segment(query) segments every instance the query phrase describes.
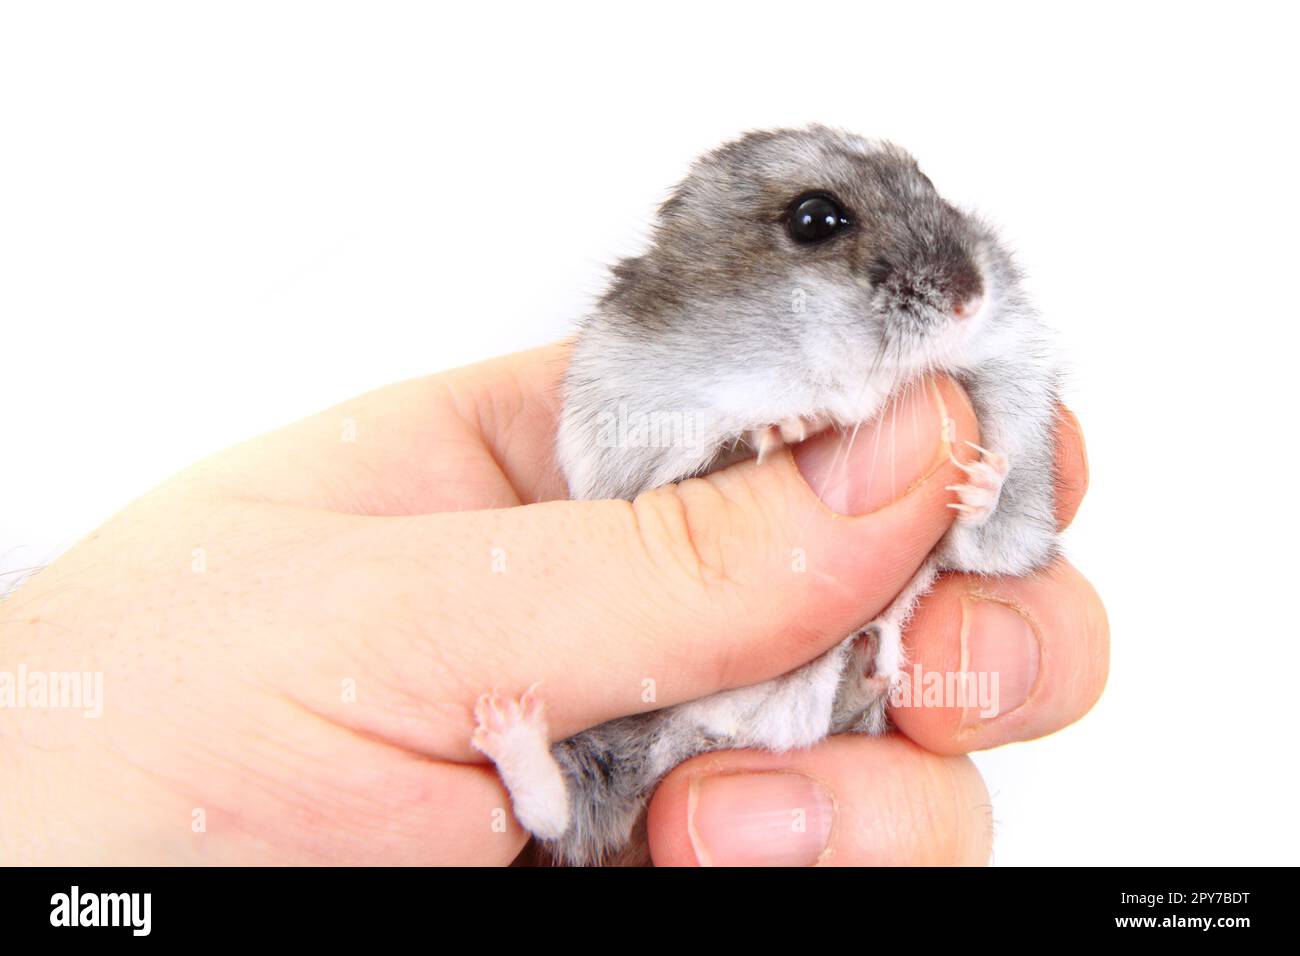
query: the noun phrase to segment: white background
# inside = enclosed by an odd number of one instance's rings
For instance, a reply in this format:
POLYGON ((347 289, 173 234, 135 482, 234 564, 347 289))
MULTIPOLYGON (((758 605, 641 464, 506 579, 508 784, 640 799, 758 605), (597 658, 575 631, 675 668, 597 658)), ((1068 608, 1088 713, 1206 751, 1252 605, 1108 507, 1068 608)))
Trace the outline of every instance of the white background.
POLYGON ((1300 675, 1297 664, 1294 363, 1299 309, 1295 30, 1278 5, 1148 5, 822 4, 781 3, 490 7, 452 13, 448 4, 4 4, 0 32, 0 572, 45 560, 145 489, 199 456, 377 385, 558 338, 593 300, 613 259, 637 250, 651 211, 694 154, 747 128, 821 121, 906 144, 945 193, 1000 222, 1028 271, 1039 303, 1064 336, 1076 370, 1069 396, 1087 431, 1094 484, 1067 547, 1107 600, 1113 631, 1112 679, 1102 703, 1082 722, 1047 739, 977 756, 995 800, 997 863, 1300 863, 1294 737, 1300 675))

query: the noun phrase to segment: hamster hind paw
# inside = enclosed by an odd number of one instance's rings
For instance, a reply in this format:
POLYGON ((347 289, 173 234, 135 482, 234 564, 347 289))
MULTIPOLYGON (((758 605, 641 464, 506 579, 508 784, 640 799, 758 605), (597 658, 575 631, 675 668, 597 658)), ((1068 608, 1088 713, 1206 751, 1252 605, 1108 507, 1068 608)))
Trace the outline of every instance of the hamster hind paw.
POLYGON ((833 733, 847 732, 877 735, 889 729, 887 711, 894 679, 877 671, 880 649, 880 629, 872 624, 852 636, 845 667, 833 706, 833 733))
POLYGON ((952 461, 968 475, 968 482, 958 485, 948 486, 948 490, 956 492, 960 500, 947 506, 958 512, 956 520, 958 524, 975 527, 984 524, 996 509, 1004 482, 1009 472, 1010 464, 1007 456, 981 447, 967 440, 967 445, 981 453, 981 459, 969 464, 960 461, 953 457, 952 461))
POLYGON ((543 702, 535 695, 535 684, 517 700, 493 692, 480 696, 474 711, 477 724, 471 739, 472 746, 493 760, 510 795, 515 816, 523 827, 542 840, 554 840, 567 830, 569 822, 568 798, 562 772, 551 753, 543 702))
POLYGON ((883 683, 888 693, 892 693, 900 689, 906 678, 904 667, 906 659, 902 635, 902 628, 898 622, 887 616, 871 623, 866 630, 874 634, 877 649, 874 661, 873 675, 875 679, 883 683))

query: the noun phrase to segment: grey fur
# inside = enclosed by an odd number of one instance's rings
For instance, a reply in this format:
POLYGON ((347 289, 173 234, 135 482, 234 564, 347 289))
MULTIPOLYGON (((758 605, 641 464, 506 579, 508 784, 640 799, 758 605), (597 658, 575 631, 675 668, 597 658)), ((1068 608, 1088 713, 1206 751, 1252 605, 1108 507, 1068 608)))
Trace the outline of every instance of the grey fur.
MULTIPOLYGON (((731 458, 751 430, 796 417, 848 427, 869 419, 889 396, 930 371, 959 378, 973 399, 985 445, 1009 456, 1012 466, 994 515, 982 527, 954 527, 938 547, 916 589, 923 593, 933 573, 944 570, 1021 574, 1043 565, 1055 554, 1053 440, 1059 379, 1049 336, 1025 297, 1012 260, 987 224, 944 201, 908 154, 895 146, 816 126, 805 129, 750 133, 701 157, 661 208, 648 252, 615 267, 613 284, 581 328, 569 370, 557 452, 574 498, 632 497, 645 490, 706 471, 731 458), (812 190, 832 194, 852 214, 853 226, 818 246, 796 245, 783 225, 793 199, 812 190), (611 416, 689 414, 695 441, 637 445, 608 441, 611 416), (985 296, 978 335, 957 343, 946 337, 955 304, 978 292, 985 296), (802 289, 804 310, 791 307, 802 289)), ((861 678, 870 672, 880 625, 870 625, 802 669, 765 684, 597 726, 554 745, 552 752, 564 772, 570 807, 570 828, 547 848, 562 863, 605 863, 625 845, 652 789, 668 770, 695 754, 725 747, 808 747, 832 731, 882 732, 886 701, 861 678)), ((904 621, 916 596, 908 596, 893 621, 904 621)))

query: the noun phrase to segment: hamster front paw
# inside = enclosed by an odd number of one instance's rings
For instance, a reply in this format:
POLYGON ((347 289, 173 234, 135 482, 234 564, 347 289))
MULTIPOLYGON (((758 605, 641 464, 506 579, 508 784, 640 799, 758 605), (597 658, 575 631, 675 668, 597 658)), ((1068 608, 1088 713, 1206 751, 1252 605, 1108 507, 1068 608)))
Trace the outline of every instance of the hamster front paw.
POLYGON ((981 460, 968 464, 952 458, 953 462, 967 474, 969 480, 964 484, 948 486, 947 490, 956 492, 961 501, 947 505, 958 512, 956 521, 959 525, 978 527, 984 524, 997 508, 1002 488, 1010 469, 1010 463, 1007 456, 984 448, 967 440, 967 445, 981 453, 981 460))

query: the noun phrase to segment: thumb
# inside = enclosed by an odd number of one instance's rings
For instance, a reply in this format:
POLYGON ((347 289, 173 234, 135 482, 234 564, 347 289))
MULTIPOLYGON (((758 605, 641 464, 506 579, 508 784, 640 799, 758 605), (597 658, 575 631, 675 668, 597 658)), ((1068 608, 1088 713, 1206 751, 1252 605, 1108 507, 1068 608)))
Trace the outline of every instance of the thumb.
POLYGON ((383 609, 366 635, 367 653, 390 648, 404 696, 437 703, 436 712, 460 714, 432 746, 451 757, 467 758, 474 699, 488 688, 516 694, 539 680, 555 740, 614 717, 663 707, 778 676, 816 657, 880 612, 906 584, 952 521, 948 487, 959 475, 949 455, 978 435, 971 405, 957 385, 943 379, 918 384, 855 434, 826 433, 779 453, 643 494, 633 501, 556 501, 505 509, 401 518, 360 519, 351 553, 386 555, 385 568, 402 568, 374 583, 371 605, 383 609), (391 561, 395 549, 410 560, 391 561))

